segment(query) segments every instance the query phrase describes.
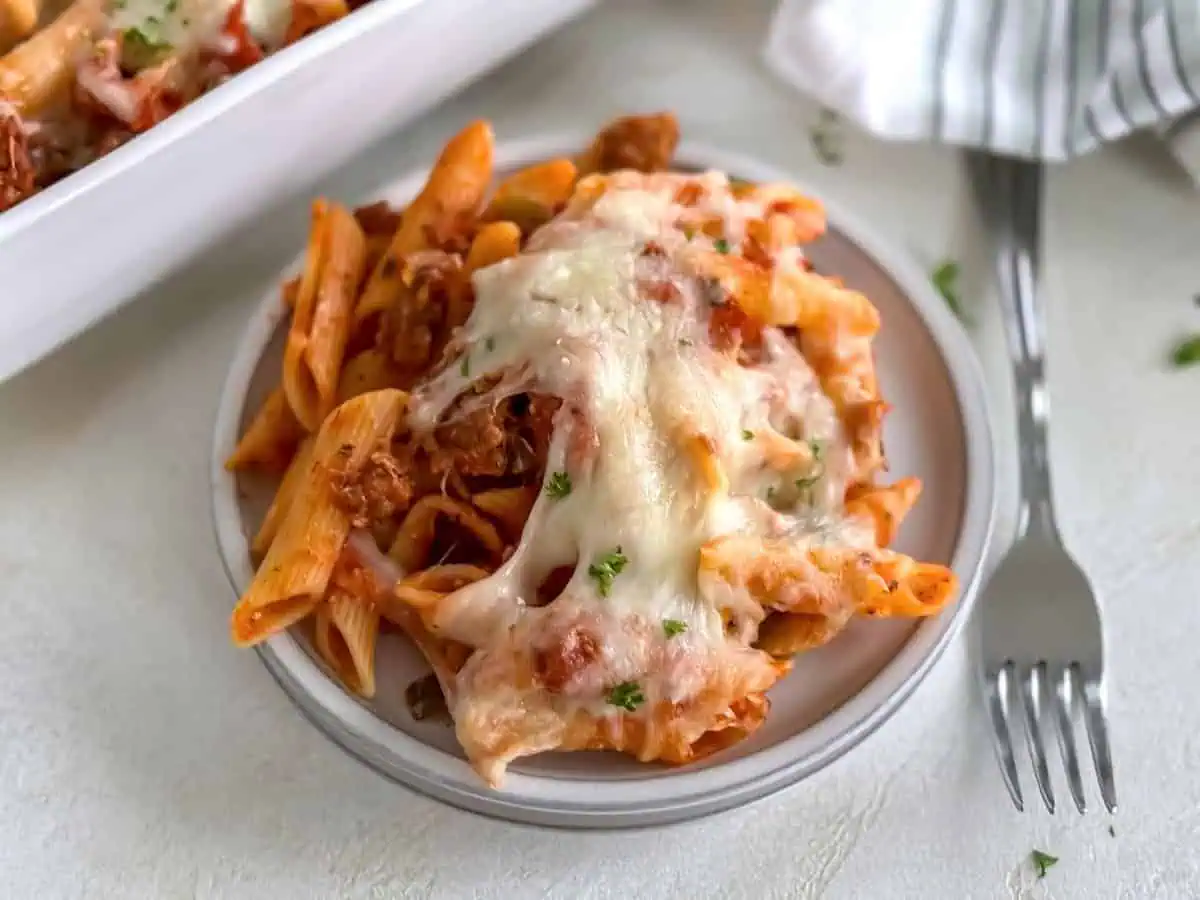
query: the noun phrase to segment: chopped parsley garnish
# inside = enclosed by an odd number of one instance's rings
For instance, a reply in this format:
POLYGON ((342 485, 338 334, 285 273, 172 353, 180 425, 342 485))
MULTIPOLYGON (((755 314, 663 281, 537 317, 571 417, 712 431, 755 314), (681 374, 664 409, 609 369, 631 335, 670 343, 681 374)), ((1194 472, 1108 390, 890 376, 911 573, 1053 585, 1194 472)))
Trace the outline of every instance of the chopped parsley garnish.
POLYGON ((730 246, 727 240, 723 238, 719 238, 714 241, 714 248, 718 253, 727 254, 730 252, 730 246))
POLYGON ((547 495, 554 499, 560 499, 564 498, 570 494, 572 490, 572 483, 569 474, 564 471, 557 471, 551 474, 545 487, 545 491, 547 495))
POLYGON ((1036 849, 1031 852, 1031 861, 1038 878, 1040 879, 1044 878, 1050 868, 1059 862, 1059 858, 1048 854, 1042 851, 1036 849))
POLYGON ((960 298, 958 282, 960 271, 958 263, 949 260, 943 262, 935 268, 931 275, 931 279, 935 288, 941 295, 953 313, 962 320, 966 319, 960 298))
POLYGON ((488 336, 485 341, 485 348, 489 353, 494 351, 496 346, 496 342, 494 336, 488 336))
MULTIPOLYGON (((139 71, 154 66, 169 54, 173 48, 171 44, 154 36, 146 28, 131 27, 122 32, 121 47, 121 60, 123 68, 133 71, 139 71)), ((156 24, 156 20, 148 19, 147 25, 156 24)))
POLYGON ((1182 368, 1200 363, 1200 334, 1196 334, 1180 342, 1172 352, 1171 360, 1176 367, 1182 368))
POLYGON ((681 230, 686 239, 690 241, 694 238, 695 234, 695 230, 689 226, 683 226, 681 230))
POLYGON ((463 377, 468 377, 470 372, 470 359, 469 354, 463 356, 460 368, 460 372, 463 377))
POLYGON ((664 633, 667 638, 672 638, 686 631, 688 625, 682 621, 674 619, 664 619, 662 623, 664 633))
POLYGON ((812 458, 816 462, 821 462, 825 448, 825 444, 823 441, 815 439, 810 439, 808 442, 812 458))
POLYGON ((795 480, 794 485, 799 489, 803 491, 807 491, 816 485, 820 479, 822 473, 818 473, 795 480))
POLYGON ((167 0, 165 7, 167 13, 172 14, 176 12, 179 4, 179 0, 167 0))
POLYGON ((689 347, 693 346, 693 341, 687 338, 683 338, 678 340, 679 346, 685 347, 689 347))
POLYGON ((810 137, 814 152, 820 162, 828 166, 837 166, 843 162, 842 137, 841 120, 837 113, 830 109, 826 108, 821 110, 817 123, 810 129, 810 137))
POLYGON ((631 712, 646 701, 639 684, 635 681, 626 681, 615 686, 609 691, 608 698, 609 704, 631 712))
POLYGON ((613 550, 598 559, 588 567, 588 575, 596 581, 598 591, 602 597, 609 597, 614 578, 623 571, 628 561, 619 545, 613 550))
POLYGON ((755 435, 754 431, 747 429, 742 429, 742 439, 745 441, 750 441, 754 439, 755 435))

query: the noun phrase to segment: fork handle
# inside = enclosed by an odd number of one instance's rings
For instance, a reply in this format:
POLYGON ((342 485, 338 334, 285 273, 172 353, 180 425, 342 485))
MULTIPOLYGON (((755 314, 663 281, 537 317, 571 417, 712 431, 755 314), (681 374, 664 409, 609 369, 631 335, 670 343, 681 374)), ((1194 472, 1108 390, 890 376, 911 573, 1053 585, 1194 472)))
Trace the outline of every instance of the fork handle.
POLYGON ((1020 505, 1017 526, 1018 537, 1034 528, 1058 536, 1053 506, 1047 434, 1050 414, 1049 394, 1045 382, 1044 342, 1044 313, 1038 289, 1042 168, 1041 164, 996 158, 995 222, 996 254, 1002 308, 1008 347, 1013 370, 1017 411, 1020 472, 1020 505))

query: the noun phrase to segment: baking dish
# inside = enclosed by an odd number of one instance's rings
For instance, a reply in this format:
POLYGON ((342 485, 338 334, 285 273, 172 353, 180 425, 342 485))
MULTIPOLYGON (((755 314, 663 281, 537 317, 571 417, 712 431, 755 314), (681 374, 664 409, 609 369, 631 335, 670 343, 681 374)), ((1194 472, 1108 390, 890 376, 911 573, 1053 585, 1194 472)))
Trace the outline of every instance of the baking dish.
POLYGON ((0 380, 11 376, 114 310, 278 198, 298 192, 389 131, 419 115, 534 40, 593 5, 594 0, 376 0, 346 18, 263 61, 123 147, 0 216, 0 380))

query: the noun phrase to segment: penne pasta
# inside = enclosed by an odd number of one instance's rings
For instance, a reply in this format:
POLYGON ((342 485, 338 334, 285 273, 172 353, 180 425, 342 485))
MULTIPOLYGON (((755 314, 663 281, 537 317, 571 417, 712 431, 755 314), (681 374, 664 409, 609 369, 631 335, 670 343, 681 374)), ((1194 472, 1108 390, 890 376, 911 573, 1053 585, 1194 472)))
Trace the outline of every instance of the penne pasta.
POLYGON ((282 388, 276 388, 268 396, 224 466, 229 470, 256 468, 282 472, 287 468, 300 442, 306 435, 306 431, 293 414, 282 388))
POLYGON ((379 444, 391 436, 407 400, 402 391, 390 390, 357 397, 337 409, 321 427, 313 448, 313 460, 288 507, 273 541, 252 583, 235 608, 231 624, 232 637, 237 646, 251 646, 309 615, 324 595, 334 566, 351 527, 349 515, 334 502, 328 471, 337 465, 352 469, 362 465, 379 444))
POLYGON ((504 547, 504 543, 495 527, 465 502, 442 495, 429 495, 416 502, 408 512, 388 553, 405 571, 415 571, 440 562, 429 557, 435 538, 435 528, 441 518, 462 531, 462 536, 473 540, 493 558, 498 558, 504 547))
POLYGON ((351 10, 345 0, 292 0, 291 9, 291 16, 283 41, 285 46, 296 42, 311 33, 348 15, 351 10))
POLYGON ((303 439, 287 468, 281 482, 262 522, 252 541, 251 550, 254 559, 261 560, 267 553, 290 506, 301 486, 307 481, 313 462, 314 437, 310 435, 303 439))
POLYGON ((520 250, 521 229, 511 221, 495 221, 482 226, 473 240, 465 262, 465 272, 469 275, 476 271, 516 255, 520 250))
POLYGON ((0 59, 0 98, 7 102, 23 117, 40 113, 57 100, 64 98, 73 81, 75 59, 84 54, 93 36, 103 24, 103 5, 101 0, 76 0, 49 25, 0 59))
POLYGON ((359 353, 346 362, 340 374, 338 384, 337 401, 340 403, 362 394, 387 388, 400 386, 403 379, 387 354, 377 348, 370 348, 359 353))
POLYGON ((375 651, 380 622, 380 614, 374 603, 355 596, 346 591, 334 588, 324 602, 318 605, 314 619, 314 644, 320 656, 342 682, 353 692, 365 698, 372 698, 376 692, 375 675, 375 651))
POLYGON ((921 492, 921 481, 915 478, 907 478, 887 486, 854 486, 847 492, 845 509, 848 517, 858 518, 871 524, 877 546, 886 547, 892 543, 900 523, 915 504, 921 492))
POLYGON ((37 0, 0 0, 0 52, 6 52, 15 44, 25 39, 35 30, 41 11, 41 3, 37 0))
POLYGON ((577 175, 576 165, 569 159, 555 159, 516 172, 500 183, 482 218, 486 222, 507 221, 519 226, 520 231, 527 234, 546 222, 565 205, 572 193, 577 175))
POLYGON ((401 287, 400 276, 403 260, 407 255, 435 246, 438 239, 448 236, 463 223, 464 218, 476 214, 481 206, 491 177, 494 139, 491 126, 479 120, 471 124, 449 141, 436 162, 424 188, 403 213, 400 226, 393 237, 390 246, 371 274, 357 306, 356 315, 360 321, 387 308, 401 287))
POLYGON ((353 215, 342 206, 314 203, 312 235, 284 353, 283 386, 289 404, 297 420, 310 431, 314 431, 337 402, 338 383, 344 352, 352 325, 353 310, 365 258, 365 238, 353 215))

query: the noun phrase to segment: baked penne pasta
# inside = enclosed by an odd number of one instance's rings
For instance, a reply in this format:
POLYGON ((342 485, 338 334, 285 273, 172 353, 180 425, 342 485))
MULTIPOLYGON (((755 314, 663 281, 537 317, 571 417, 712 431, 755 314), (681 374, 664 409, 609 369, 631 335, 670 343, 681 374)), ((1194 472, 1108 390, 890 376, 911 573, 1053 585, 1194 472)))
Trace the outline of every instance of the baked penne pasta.
POLYGON ((319 202, 314 205, 312 235, 285 349, 283 375, 283 388, 295 418, 308 430, 315 431, 335 405, 344 352, 353 322, 354 306, 365 260, 365 236, 352 214, 343 207, 319 202))
MULTIPOLYGON (((514 759, 551 750, 614 750, 645 760, 687 765, 753 734, 769 714, 769 689, 789 671, 791 656, 830 643, 858 617, 926 617, 951 603, 958 584, 950 569, 886 549, 921 492, 917 478, 881 484, 883 401, 870 348, 880 316, 865 295, 810 270, 802 247, 825 231, 824 208, 788 185, 735 183, 717 173, 665 172, 679 134, 673 116, 618 119, 577 158, 543 162, 503 179, 490 195, 492 135, 487 123, 474 122, 449 142, 417 199, 401 214, 387 207, 350 213, 319 200, 294 300, 282 383, 288 407, 311 434, 298 447, 254 545, 267 556, 233 616, 234 641, 247 645, 311 614, 316 650, 348 689, 365 697, 377 690, 373 657, 379 628, 399 628, 409 636, 435 673, 409 687, 423 714, 443 701, 467 758, 485 780, 498 786, 514 759), (365 278, 330 277, 328 263, 338 230, 366 260, 369 236, 388 235, 388 245, 365 278), (316 371, 306 353, 321 309, 327 323, 354 317, 316 371), (329 383, 341 405, 327 414, 329 383)), ((244 460, 284 458, 277 398, 252 424, 239 452, 244 460)))
POLYGON ((170 0, 164 3, 129 3, 122 0, 72 0, 69 5, 45 7, 41 0, 0 0, 0 212, 15 205, 132 139, 275 51, 350 13, 346 0, 291 0, 291 10, 270 8, 288 0, 255 5, 248 17, 244 0, 170 0))
POLYGON ((0 52, 6 52, 15 44, 25 39, 35 30, 41 11, 41 3, 37 0, 3 0, 0 4, 0 52))
POLYGON ((334 568, 351 526, 351 516, 334 501, 329 475, 330 469, 352 469, 363 465, 370 454, 392 435, 405 405, 405 394, 394 389, 361 396, 337 408, 322 426, 313 446, 312 461, 283 515, 281 523, 254 580, 235 608, 231 627, 233 639, 238 646, 250 646, 309 615, 324 595, 334 568))
POLYGON ((386 252, 374 270, 358 302, 356 316, 361 321, 387 308, 401 287, 401 262, 408 255, 433 247, 440 241, 452 236, 464 223, 464 219, 477 214, 482 205, 491 179, 494 137, 490 125, 485 122, 473 122, 452 139, 437 160, 424 188, 403 213, 401 223, 386 252))
POLYGON ((23 117, 33 116, 42 112, 53 103, 65 98, 73 80, 75 60, 85 53, 93 37, 103 25, 103 5, 101 0, 75 0, 72 4, 49 25, 0 59, 0 98, 10 105, 23 117))
POLYGON ((226 469, 261 468, 271 471, 284 471, 288 466, 306 432, 294 415, 282 388, 277 388, 270 393, 226 463, 226 469))
POLYGON ((319 604, 314 619, 314 645, 321 657, 337 676, 352 692, 370 699, 375 693, 375 649, 380 623, 380 614, 373 601, 360 598, 340 588, 334 588, 323 603, 319 604))
POLYGON ((307 483, 312 468, 315 437, 310 435, 303 439, 292 458, 263 520, 252 541, 251 550, 254 559, 263 560, 301 486, 307 483))

